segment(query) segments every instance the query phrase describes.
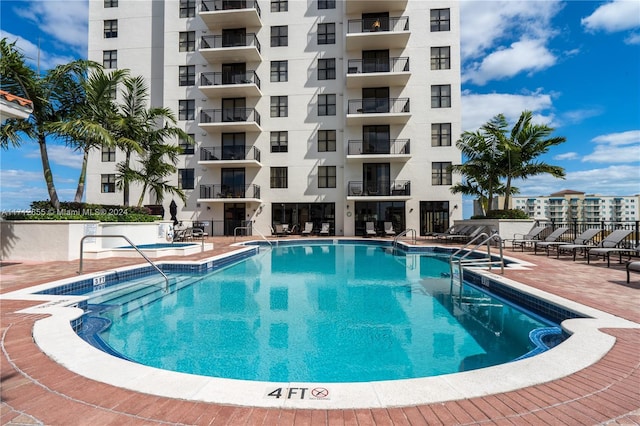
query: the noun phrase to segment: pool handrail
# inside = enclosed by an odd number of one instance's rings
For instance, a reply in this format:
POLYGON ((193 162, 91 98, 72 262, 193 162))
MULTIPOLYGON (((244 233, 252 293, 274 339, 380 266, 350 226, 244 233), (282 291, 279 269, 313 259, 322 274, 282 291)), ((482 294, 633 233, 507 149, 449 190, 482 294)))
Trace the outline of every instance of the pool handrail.
POLYGON ((408 228, 403 231, 396 236, 394 237, 393 244, 394 251, 397 247, 398 240, 402 237, 407 235, 407 234, 411 233, 413 242, 415 245, 416 239, 416 230, 411 228, 408 228))
POLYGON ((252 233, 254 231, 256 232, 273 248, 272 242, 265 237, 257 228, 245 226, 246 227, 238 227, 234 228, 234 243, 236 242, 237 232, 237 231, 242 229, 247 230, 251 229, 252 233))
POLYGON ((453 269, 454 261, 457 261, 460 279, 462 282, 463 272, 463 262, 469 266, 474 266, 487 265, 490 272, 492 269, 492 264, 499 262, 493 260, 491 254, 491 241, 498 241, 499 251, 499 261, 502 275, 504 275, 504 267, 503 246, 502 239, 499 234, 493 232, 490 236, 486 232, 482 232, 451 254, 449 259, 452 281, 454 276, 453 269), (471 259, 465 260, 466 257, 480 247, 486 244, 487 248, 487 259, 471 259), (481 242, 477 243, 473 248, 469 249, 469 246, 479 240, 480 238, 484 238, 481 242), (454 260, 455 256, 466 250, 466 253, 456 260, 454 260))
POLYGON ((122 238, 128 242, 147 262, 161 274, 165 281, 165 291, 168 292, 170 287, 168 278, 157 265, 150 260, 135 244, 124 235, 108 234, 104 234, 100 235, 86 235, 81 238, 80 245, 80 250, 79 269, 78 274, 82 274, 83 268, 83 248, 84 240, 88 238, 122 238))

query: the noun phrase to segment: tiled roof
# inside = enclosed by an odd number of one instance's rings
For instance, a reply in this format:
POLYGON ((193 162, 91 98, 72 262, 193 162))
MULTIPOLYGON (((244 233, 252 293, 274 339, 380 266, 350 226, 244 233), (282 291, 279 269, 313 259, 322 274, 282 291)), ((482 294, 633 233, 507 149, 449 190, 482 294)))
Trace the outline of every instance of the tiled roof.
POLYGON ((13 95, 6 91, 2 90, 0 90, 0 97, 4 99, 9 102, 18 104, 19 106, 27 108, 31 110, 33 109, 33 105, 32 101, 20 97, 15 95, 13 95))

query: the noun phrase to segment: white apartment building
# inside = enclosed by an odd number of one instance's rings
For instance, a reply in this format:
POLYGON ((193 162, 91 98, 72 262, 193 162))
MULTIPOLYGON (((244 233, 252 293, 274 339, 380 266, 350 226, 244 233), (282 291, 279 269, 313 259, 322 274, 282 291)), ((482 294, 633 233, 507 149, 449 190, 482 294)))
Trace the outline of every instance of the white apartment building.
POLYGON ((590 194, 572 190, 565 190, 545 196, 530 197, 524 196, 512 197, 511 201, 513 208, 524 210, 532 219, 547 219, 559 222, 581 221, 592 222, 608 221, 617 222, 632 222, 640 220, 640 195, 628 196, 609 196, 590 194))
MULTIPOLYGON (((311 221, 316 229, 329 222, 331 235, 363 235, 366 221, 374 221, 381 231, 384 222, 392 222, 396 232, 414 228, 419 234, 445 230, 453 220, 462 218, 462 196, 450 194, 450 186, 456 182, 447 167, 462 160, 454 143, 461 131, 460 48, 459 7, 457 1, 375 0, 162 0, 93 0, 89 2, 89 59, 103 63, 106 69, 125 68, 148 79, 152 105, 168 107, 179 117, 179 125, 197 141, 194 147, 177 140, 184 148, 173 183, 186 191, 187 203, 178 200, 178 220, 204 222, 210 235, 233 235, 236 228, 252 224, 253 230, 268 235, 277 223, 300 227, 311 221)), ((115 184, 116 164, 124 158, 120 151, 105 149, 91 153, 87 177, 87 203, 122 204, 123 196, 115 184)), ((132 185, 130 203, 138 199, 141 188, 132 185)), ((173 197, 168 194, 163 202, 166 212, 173 197)), ((145 204, 158 204, 146 194, 145 204)))

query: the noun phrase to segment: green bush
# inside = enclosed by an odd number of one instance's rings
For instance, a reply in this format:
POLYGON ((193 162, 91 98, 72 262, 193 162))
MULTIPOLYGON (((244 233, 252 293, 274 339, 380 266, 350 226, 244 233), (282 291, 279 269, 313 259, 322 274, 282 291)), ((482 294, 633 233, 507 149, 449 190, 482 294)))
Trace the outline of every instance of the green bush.
POLYGON ((506 210, 493 210, 489 212, 486 216, 486 218, 499 219, 529 219, 529 216, 523 210, 517 209, 510 209, 506 210))
POLYGON ((31 203, 31 208, 25 211, 3 212, 1 217, 5 220, 93 220, 104 222, 152 222, 159 219, 159 216, 151 215, 149 209, 145 207, 129 207, 110 205, 68 202, 61 202, 58 209, 54 208, 49 201, 35 201, 31 203))

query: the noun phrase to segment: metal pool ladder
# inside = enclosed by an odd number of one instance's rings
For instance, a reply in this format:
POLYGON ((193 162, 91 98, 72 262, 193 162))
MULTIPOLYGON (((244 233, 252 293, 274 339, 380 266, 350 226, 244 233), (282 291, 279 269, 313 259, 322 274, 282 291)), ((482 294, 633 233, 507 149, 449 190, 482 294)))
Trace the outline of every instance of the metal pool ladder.
POLYGON ((248 230, 250 227, 252 232, 254 231, 258 233, 270 246, 272 248, 274 247, 273 246, 272 242, 265 237, 257 228, 244 226, 246 227, 238 227, 234 228, 234 243, 236 242, 237 232, 239 230, 248 230))
POLYGON ((454 263, 457 263, 460 280, 462 283, 463 273, 463 266, 488 266, 488 268, 491 272, 492 265, 499 263, 501 271, 500 273, 504 275, 504 269, 503 246, 501 237, 496 233, 489 235, 486 233, 480 233, 451 255, 449 259, 452 281, 454 276, 454 263), (487 255, 481 258, 467 259, 467 257, 477 249, 485 244, 487 248, 487 255), (499 251, 499 260, 493 260, 491 253, 491 242, 494 241, 498 243, 499 251), (463 255, 456 259, 454 258, 463 251, 468 250, 463 255), (472 248, 468 248, 479 240, 482 240, 472 248))
POLYGON ((416 230, 414 229, 409 228, 401 232, 401 233, 394 237, 393 244, 392 246, 394 254, 397 248, 398 241, 401 237, 405 236, 410 233, 411 235, 412 241, 415 245, 416 239, 416 230))
POLYGON ((84 240, 88 238, 121 238, 125 240, 154 268, 161 274, 165 281, 165 286, 164 291, 167 292, 169 291, 169 280, 167 276, 162 272, 158 266, 154 263, 134 244, 127 237, 123 235, 86 235, 81 238, 80 245, 80 252, 79 269, 78 273, 82 275, 83 267, 83 248, 84 240))

